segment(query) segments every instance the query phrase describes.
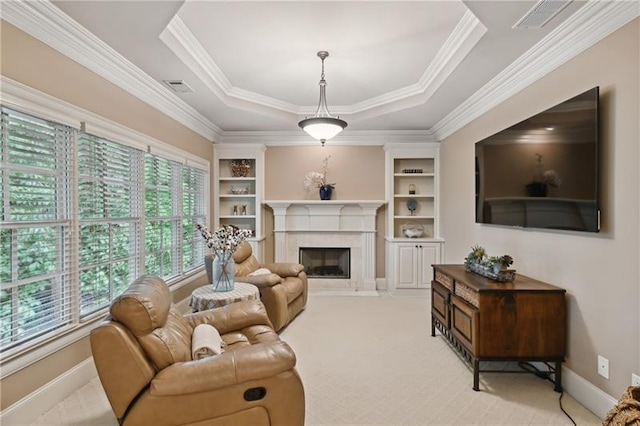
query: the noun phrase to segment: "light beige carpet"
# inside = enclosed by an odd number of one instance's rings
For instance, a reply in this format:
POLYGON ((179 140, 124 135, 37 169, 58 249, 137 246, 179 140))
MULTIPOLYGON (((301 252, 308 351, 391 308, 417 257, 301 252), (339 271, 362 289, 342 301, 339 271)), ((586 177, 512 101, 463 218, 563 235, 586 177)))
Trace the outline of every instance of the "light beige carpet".
MULTIPOLYGON (((472 374, 441 337, 430 337, 429 299, 394 297, 385 294, 380 297, 344 297, 311 295, 307 308, 280 336, 294 348, 298 358, 298 370, 305 386, 306 402, 306 425, 568 425, 572 424, 559 409, 557 394, 550 382, 528 374, 481 374, 481 392, 471 390, 472 374)), ((98 380, 94 380, 42 415, 34 425, 117 425, 98 380)), ((565 393, 563 405, 578 425, 599 425, 601 421, 565 393)))

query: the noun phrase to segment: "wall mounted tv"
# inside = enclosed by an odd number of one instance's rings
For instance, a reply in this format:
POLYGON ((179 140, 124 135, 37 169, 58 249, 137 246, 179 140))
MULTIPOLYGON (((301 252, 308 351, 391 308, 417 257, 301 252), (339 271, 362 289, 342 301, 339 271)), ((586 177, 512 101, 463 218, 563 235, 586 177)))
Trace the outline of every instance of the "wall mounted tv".
POLYGON ((600 227, 598 195, 599 109, 599 88, 595 87, 476 143, 475 147, 476 187, 476 223, 524 227, 591 232, 598 232, 600 227))

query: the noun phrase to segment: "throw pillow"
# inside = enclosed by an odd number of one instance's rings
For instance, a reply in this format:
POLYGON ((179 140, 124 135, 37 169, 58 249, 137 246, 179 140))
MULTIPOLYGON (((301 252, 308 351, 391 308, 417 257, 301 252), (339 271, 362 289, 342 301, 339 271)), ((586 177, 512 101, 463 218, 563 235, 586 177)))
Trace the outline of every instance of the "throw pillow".
POLYGON ((260 268, 249 274, 250 276, 265 275, 271 274, 271 272, 269 269, 265 268, 260 268))
POLYGON ((212 356, 222 354, 224 344, 218 331, 216 328, 209 324, 200 324, 194 328, 192 339, 192 359, 196 360, 212 356))

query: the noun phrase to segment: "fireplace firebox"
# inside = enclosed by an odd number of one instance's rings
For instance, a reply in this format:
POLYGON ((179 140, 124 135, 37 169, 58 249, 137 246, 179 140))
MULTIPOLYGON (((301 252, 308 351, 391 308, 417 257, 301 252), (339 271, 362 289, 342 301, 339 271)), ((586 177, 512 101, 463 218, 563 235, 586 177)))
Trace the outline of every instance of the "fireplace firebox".
POLYGON ((350 270, 350 248, 337 248, 299 247, 299 261, 305 268, 308 278, 337 279, 349 279, 351 275, 350 270))

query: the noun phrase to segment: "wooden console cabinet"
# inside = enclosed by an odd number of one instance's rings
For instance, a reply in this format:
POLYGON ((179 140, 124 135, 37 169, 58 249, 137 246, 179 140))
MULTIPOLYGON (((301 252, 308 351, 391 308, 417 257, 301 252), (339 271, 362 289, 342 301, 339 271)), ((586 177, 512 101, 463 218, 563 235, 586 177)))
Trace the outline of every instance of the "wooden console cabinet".
POLYGON ((495 370, 480 370, 480 361, 539 361, 553 364, 552 369, 556 391, 561 391, 561 364, 565 358, 566 324, 566 313, 565 290, 549 284, 518 274, 513 282, 501 283, 465 270, 464 265, 433 265, 434 274, 431 292, 432 337, 439 330, 473 367, 473 390, 479 390, 479 373, 495 370))

